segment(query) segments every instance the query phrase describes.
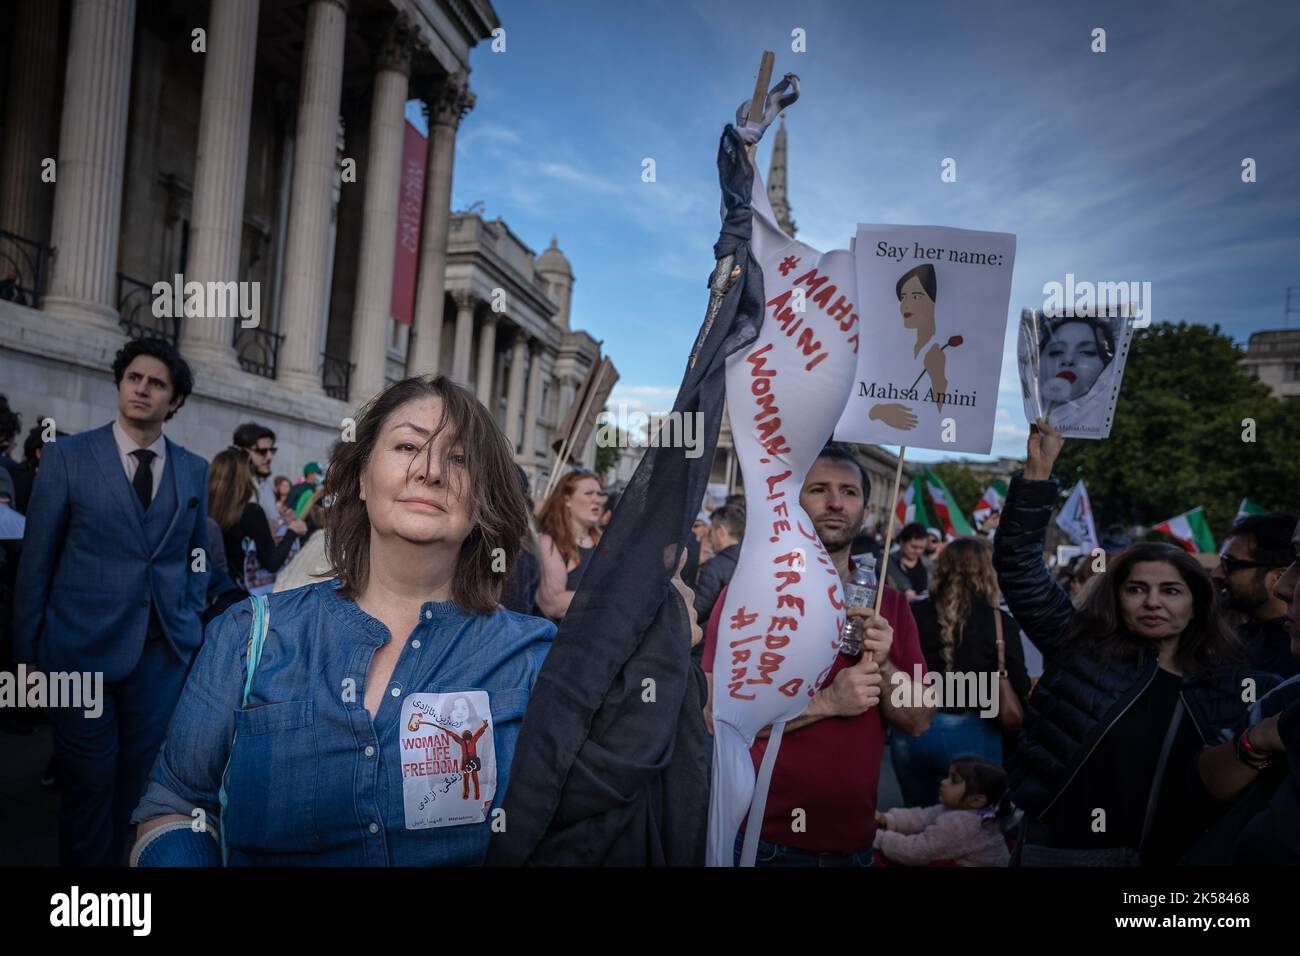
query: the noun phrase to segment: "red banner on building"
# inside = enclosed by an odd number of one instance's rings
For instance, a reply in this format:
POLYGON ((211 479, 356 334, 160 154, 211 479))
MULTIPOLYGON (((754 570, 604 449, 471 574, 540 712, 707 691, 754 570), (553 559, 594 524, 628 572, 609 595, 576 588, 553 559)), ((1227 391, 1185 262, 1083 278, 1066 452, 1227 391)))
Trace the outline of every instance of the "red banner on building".
POLYGON ((394 320, 410 326, 412 321, 420 239, 427 139, 407 120, 405 128, 392 292, 390 310, 394 320))

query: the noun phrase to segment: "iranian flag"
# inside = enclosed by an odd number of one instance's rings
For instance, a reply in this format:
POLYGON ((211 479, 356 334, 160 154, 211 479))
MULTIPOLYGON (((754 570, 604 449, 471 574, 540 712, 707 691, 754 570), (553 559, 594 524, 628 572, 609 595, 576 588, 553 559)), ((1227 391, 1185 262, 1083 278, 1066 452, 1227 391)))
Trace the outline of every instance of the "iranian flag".
POLYGON ((900 496, 896 510, 896 516, 900 527, 911 522, 917 522, 928 528, 932 527, 940 529, 948 540, 961 536, 973 535, 973 531, 956 505, 952 496, 940 478, 927 467, 914 476, 909 486, 900 496))
POLYGON ((1234 518, 1238 519, 1248 516, 1269 513, 1267 509, 1248 498, 1243 498, 1239 506, 1239 510, 1234 518))
POLYGON ((898 523, 894 527, 894 535, 901 531, 903 525, 918 522, 930 527, 930 515, 926 514, 926 496, 917 497, 917 490, 923 483, 923 478, 917 475, 898 496, 898 505, 894 511, 894 518, 898 518, 898 523))
POLYGON ((1005 482, 996 478, 983 494, 972 515, 975 526, 980 526, 992 514, 1001 512, 1008 489, 1005 482))
POLYGON ((1175 538, 1190 554, 1215 552, 1215 542, 1201 507, 1197 508, 1156 525, 1154 529, 1175 538))

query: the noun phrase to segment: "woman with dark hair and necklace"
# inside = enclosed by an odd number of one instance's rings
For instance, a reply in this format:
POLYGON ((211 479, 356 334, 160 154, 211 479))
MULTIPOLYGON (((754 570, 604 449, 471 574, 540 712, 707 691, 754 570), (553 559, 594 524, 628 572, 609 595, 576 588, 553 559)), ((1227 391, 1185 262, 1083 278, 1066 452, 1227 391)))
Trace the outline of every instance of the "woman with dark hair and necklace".
POLYGON ((526 506, 508 444, 488 412, 468 391, 441 377, 408 379, 386 388, 359 415, 355 441, 336 443, 324 487, 334 500, 328 514, 328 555, 337 578, 242 603, 213 621, 179 702, 147 791, 134 816, 140 834, 133 859, 141 865, 292 865, 436 865, 480 863, 486 850, 495 809, 505 792, 515 744, 529 695, 556 628, 552 623, 499 608, 501 590, 527 530, 526 506), (459 752, 472 743, 472 761, 459 752))
POLYGON ((1246 723, 1248 687, 1261 695, 1277 682, 1272 675, 1244 670, 1238 641, 1221 614, 1213 581, 1196 560, 1177 546, 1153 542, 1134 544, 1108 563, 1105 573, 1077 611, 1041 561, 1046 529, 1058 497, 1058 484, 1050 472, 1064 439, 1041 418, 1031 429, 1024 472, 1012 479, 994 545, 994 563, 1001 591, 1014 618, 1043 655, 1045 672, 1027 701, 1025 721, 1010 771, 1015 800, 1026 812, 1026 829, 1016 849, 1021 865, 1076 866, 1173 865, 1224 809, 1202 785, 1196 767, 1201 748, 1231 738, 1246 723))

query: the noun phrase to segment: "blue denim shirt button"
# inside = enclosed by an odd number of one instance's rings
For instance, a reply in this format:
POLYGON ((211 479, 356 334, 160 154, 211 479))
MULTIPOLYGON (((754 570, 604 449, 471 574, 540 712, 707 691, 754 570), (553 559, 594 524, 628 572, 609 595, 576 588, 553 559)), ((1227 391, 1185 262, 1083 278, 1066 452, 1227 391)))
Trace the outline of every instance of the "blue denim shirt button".
POLYGON ((421 646, 421 642, 419 639, 415 639, 411 642, 413 649, 419 649, 421 646))
POLYGON ((432 610, 426 609, 424 613, 425 620, 431 620, 433 615, 432 610))
POLYGON ((391 691, 391 695, 394 697, 399 697, 401 693, 399 686, 394 686, 391 691))
POLYGON ((379 825, 375 822, 371 822, 368 828, 370 833, 375 834, 379 832, 379 825))
POLYGON ((367 745, 364 752, 366 757, 373 757, 375 753, 375 749, 372 745, 367 745))

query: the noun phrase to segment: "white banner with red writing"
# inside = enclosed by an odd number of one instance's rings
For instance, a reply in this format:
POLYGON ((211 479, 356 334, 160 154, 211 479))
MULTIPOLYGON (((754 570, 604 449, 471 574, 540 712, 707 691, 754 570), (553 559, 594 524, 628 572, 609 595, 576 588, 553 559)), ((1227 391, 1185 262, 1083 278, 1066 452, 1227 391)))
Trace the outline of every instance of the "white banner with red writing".
POLYGON ((839 440, 987 454, 991 449, 1016 244, 1015 235, 943 227, 859 224, 853 247, 863 338, 871 347, 859 351, 855 382, 834 434, 839 440))
MULTIPOLYGON (((758 789, 750 748, 761 729, 800 716, 828 672, 836 654, 844 616, 841 579, 799 501, 804 478, 833 429, 848 396, 857 362, 859 320, 852 254, 843 249, 824 254, 785 235, 776 224, 761 177, 754 172, 752 251, 763 272, 766 307, 762 331, 751 347, 728 357, 726 379, 727 407, 746 494, 747 530, 725 600, 714 661, 713 714, 715 737, 708 857, 709 865, 731 866, 735 836, 753 803, 750 827, 757 839, 766 787, 758 789)), ((779 748, 779 733, 774 733, 767 752, 773 761, 779 748)))

